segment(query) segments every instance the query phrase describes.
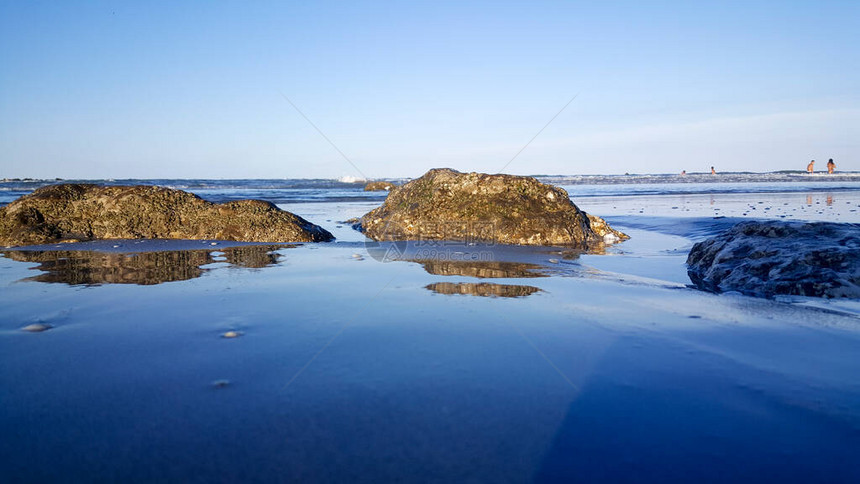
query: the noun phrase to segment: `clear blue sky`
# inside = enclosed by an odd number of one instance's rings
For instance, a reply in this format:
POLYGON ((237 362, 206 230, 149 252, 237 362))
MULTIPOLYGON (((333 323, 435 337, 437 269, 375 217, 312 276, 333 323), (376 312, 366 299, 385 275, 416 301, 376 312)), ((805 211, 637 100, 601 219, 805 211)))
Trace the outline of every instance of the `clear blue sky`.
POLYGON ((275 178, 360 176, 377 177, 418 176, 431 167, 447 166, 466 171, 498 172, 575 94, 579 95, 504 171, 519 174, 668 173, 709 169, 763 171, 804 168, 808 160, 834 158, 840 169, 860 171, 860 1, 686 2, 211 2, 4 2, 0 4, 0 177, 124 178, 189 177, 275 178), (359 169, 358 173, 282 96, 288 96, 359 169))

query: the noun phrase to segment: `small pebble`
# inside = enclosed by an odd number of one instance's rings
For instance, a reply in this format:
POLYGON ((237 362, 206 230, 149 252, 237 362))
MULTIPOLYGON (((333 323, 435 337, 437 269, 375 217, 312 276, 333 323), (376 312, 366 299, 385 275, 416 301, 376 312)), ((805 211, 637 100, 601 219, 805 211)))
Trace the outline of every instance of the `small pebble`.
POLYGON ((40 332, 46 331, 52 328, 53 326, 49 324, 43 323, 34 323, 21 328, 22 331, 35 333, 40 332))
POLYGON ((361 259, 362 257, 361 255, 357 253, 353 253, 351 257, 355 259, 361 259))
POLYGON ((231 331, 233 330, 225 332, 221 336, 224 338, 236 338, 242 335, 242 333, 238 331, 231 331))
POLYGON ((230 381, 225 379, 219 379, 221 380, 216 380, 212 382, 212 386, 219 389, 224 388, 230 385, 230 381))
POLYGON ((557 259, 549 259, 548 261, 553 264, 558 264, 559 262, 559 260, 557 259))
POLYGON ((211 246, 215 246, 219 244, 216 242, 211 242, 210 244, 211 246))

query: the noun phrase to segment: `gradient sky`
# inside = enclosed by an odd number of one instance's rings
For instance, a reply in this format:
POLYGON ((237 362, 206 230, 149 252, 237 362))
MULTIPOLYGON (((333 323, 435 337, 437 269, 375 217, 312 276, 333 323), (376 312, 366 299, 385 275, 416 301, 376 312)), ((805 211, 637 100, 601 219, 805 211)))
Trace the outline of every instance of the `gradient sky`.
POLYGON ((432 167, 448 166, 463 171, 498 172, 574 95, 578 97, 503 171, 519 174, 668 173, 705 171, 712 165, 723 171, 765 171, 805 168, 807 161, 834 158, 840 170, 860 170, 860 1, 687 2, 172 2, 4 2, 0 3, 0 177, 123 178, 244 178, 415 177, 432 167), (358 168, 354 168, 286 101, 289 97, 358 168))

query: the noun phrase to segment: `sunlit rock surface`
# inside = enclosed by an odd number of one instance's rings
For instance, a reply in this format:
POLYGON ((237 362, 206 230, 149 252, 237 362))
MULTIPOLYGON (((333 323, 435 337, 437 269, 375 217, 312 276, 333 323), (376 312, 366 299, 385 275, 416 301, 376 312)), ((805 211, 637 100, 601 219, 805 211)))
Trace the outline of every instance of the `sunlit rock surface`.
POLYGON ((385 181, 373 181, 366 184, 363 191, 387 191, 392 189, 397 186, 393 183, 385 181))
POLYGON ((0 244, 11 246, 39 244, 71 240, 156 238, 169 239, 212 239, 257 242, 307 242, 332 240, 333 236, 327 231, 291 213, 279 209, 269 202, 257 200, 244 200, 215 204, 184 191, 152 186, 104 186, 89 184, 63 184, 43 187, 0 208, 0 244))
POLYGON ((725 233, 694 245, 687 259, 689 277, 699 288, 715 292, 736 291, 755 296, 795 295, 834 298, 839 297, 860 298, 860 225, 856 224, 772 222, 745 222, 737 224, 725 233))
POLYGON ((585 213, 572 203, 566 191, 558 187, 541 183, 531 177, 462 173, 449 169, 433 169, 421 177, 391 191, 383 205, 361 217, 361 227, 367 236, 375 240, 460 240, 519 245, 552 245, 590 248, 625 239, 626 235, 612 229, 602 219, 585 213))

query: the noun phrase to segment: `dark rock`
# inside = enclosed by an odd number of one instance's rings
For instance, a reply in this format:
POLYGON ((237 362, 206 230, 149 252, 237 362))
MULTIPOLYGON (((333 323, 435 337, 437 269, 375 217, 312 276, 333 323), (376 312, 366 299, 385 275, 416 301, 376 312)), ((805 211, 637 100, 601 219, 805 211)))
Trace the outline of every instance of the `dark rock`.
POLYGON ((393 183, 385 181, 373 181, 366 184, 363 191, 389 191, 397 186, 393 183))
POLYGON ((231 385, 231 381, 224 379, 220 379, 218 380, 214 380, 211 384, 213 388, 218 389, 222 389, 226 388, 231 385))
POLYGON ((307 242, 332 240, 333 236, 327 231, 291 213, 279 209, 269 202, 257 200, 245 200, 214 204, 185 191, 151 186, 103 186, 88 184, 63 184, 43 187, 0 208, 0 245, 25 245, 97 239, 128 239, 151 238, 178 239, 213 239, 256 242, 307 242))
POLYGON ((755 296, 772 297, 776 295, 799 295, 803 296, 860 298, 860 224, 776 222, 740 222, 725 233, 694 245, 687 259, 689 277, 698 288, 714 292, 736 291, 755 296))
POLYGON ((573 204, 564 189, 541 183, 531 177, 471 173, 467 174, 448 169, 433 169, 420 178, 393 189, 382 206, 361 217, 361 229, 373 240, 458 240, 518 245, 553 245, 592 248, 601 246, 605 243, 626 239, 626 235, 612 229, 602 219, 585 213, 573 204))

